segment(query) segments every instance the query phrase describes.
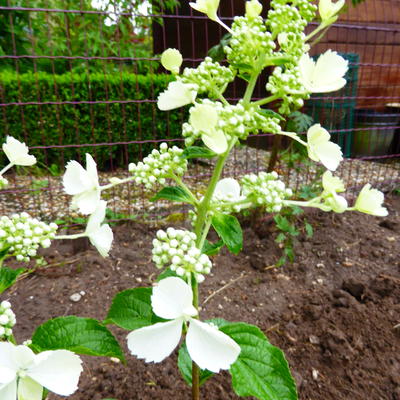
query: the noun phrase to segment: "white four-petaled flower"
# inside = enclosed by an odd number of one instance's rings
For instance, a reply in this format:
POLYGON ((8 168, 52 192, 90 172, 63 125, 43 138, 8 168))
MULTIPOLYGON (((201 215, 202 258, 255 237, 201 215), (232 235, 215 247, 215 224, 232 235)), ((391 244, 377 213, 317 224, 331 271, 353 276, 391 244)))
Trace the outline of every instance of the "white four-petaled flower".
POLYGON ((228 145, 226 137, 222 130, 217 129, 218 117, 218 113, 213 106, 204 104, 197 104, 190 109, 190 117, 189 121, 193 128, 194 128, 202 133, 201 138, 205 145, 210 149, 219 155, 227 151, 228 145))
POLYGON ((383 193, 376 189, 371 188, 371 184, 366 184, 362 189, 357 198, 354 208, 358 211, 369 214, 377 216, 387 216, 388 212, 386 208, 382 206, 383 200, 384 202, 384 197, 383 193))
POLYGON ((67 350, 46 351, 35 355, 29 347, 22 345, 17 346, 8 342, 0 342, 0 400, 16 400, 18 395, 18 400, 41 400, 43 393, 43 387, 57 394, 64 396, 68 396, 76 391, 81 371, 82 373, 81 359, 75 354, 67 350))
POLYGON ((29 150, 25 143, 23 143, 14 138, 8 135, 6 141, 2 146, 4 152, 12 165, 25 166, 30 166, 36 164, 36 159, 33 155, 29 155, 29 150))
POLYGON ((63 177, 63 183, 65 192, 70 195, 73 195, 72 202, 72 207, 79 209, 80 212, 84 214, 92 214, 96 209, 100 201, 101 190, 100 188, 96 164, 90 154, 86 153, 86 170, 76 161, 71 161, 67 164, 65 173, 63 177))
POLYGON ((213 372, 217 372, 221 369, 229 369, 231 364, 235 362, 240 352, 240 347, 235 341, 212 325, 200 321, 194 318, 198 314, 193 305, 193 295, 191 287, 180 278, 171 277, 161 280, 153 290, 151 300, 153 311, 156 315, 170 321, 158 323, 135 330, 128 335, 128 347, 132 354, 149 362, 160 362, 172 353, 178 344, 182 334, 182 327, 184 323, 189 323, 186 339, 187 349, 192 360, 202 369, 207 369, 213 372))
POLYGON ((307 134, 307 143, 308 155, 313 161, 320 162, 328 169, 332 171, 336 170, 340 162, 343 160, 341 148, 336 144, 330 141, 330 135, 328 131, 322 128, 320 124, 315 124, 308 129, 307 134))
POLYGON ((193 103, 196 100, 197 92, 194 86, 189 84, 185 84, 179 81, 174 81, 169 83, 168 88, 158 96, 157 104, 159 109, 165 111, 171 110, 177 108, 193 103))
POLYGON ((103 257, 107 257, 112 245, 113 237, 113 232, 108 224, 101 224, 105 218, 106 210, 106 201, 101 200, 98 205, 95 211, 90 215, 85 232, 91 243, 96 247, 99 252, 103 257))
POLYGON ((338 177, 334 177, 330 171, 326 171, 322 177, 322 182, 324 191, 322 196, 324 197, 325 204, 330 207, 331 210, 338 213, 342 213, 347 210, 348 206, 347 200, 343 196, 337 195, 337 193, 345 191, 345 188, 342 180, 338 177))
POLYGON ((335 52, 328 50, 324 54, 320 55, 316 63, 307 53, 303 54, 299 61, 300 81, 309 93, 323 93, 336 91, 345 86, 346 82, 344 77, 348 69, 348 61, 346 60, 335 52))

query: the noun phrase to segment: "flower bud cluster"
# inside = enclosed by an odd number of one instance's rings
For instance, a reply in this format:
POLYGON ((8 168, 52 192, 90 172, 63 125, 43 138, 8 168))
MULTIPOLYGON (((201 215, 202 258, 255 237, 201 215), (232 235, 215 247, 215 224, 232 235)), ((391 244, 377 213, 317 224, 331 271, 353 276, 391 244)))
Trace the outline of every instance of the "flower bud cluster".
POLYGON ((303 86, 300 81, 300 73, 297 65, 284 70, 280 67, 276 67, 268 80, 266 87, 271 93, 282 98, 282 103, 279 109, 279 113, 288 115, 295 109, 302 107, 304 103, 303 99, 308 99, 310 95, 303 86))
POLYGON ((210 57, 206 57, 204 61, 196 68, 185 68, 182 75, 178 79, 185 84, 193 84, 197 86, 198 94, 209 93, 211 97, 216 96, 223 92, 228 84, 234 80, 234 74, 231 68, 225 67, 214 61, 210 57))
POLYGON ((134 163, 129 164, 129 171, 134 175, 136 184, 144 184, 147 189, 151 189, 156 182, 162 185, 166 184, 166 179, 170 177, 172 173, 178 176, 183 176, 187 169, 187 160, 180 158, 183 150, 175 146, 168 148, 167 143, 161 143, 159 150, 154 149, 148 156, 144 158, 142 162, 134 163))
MULTIPOLYGON (((237 197, 234 197, 230 195, 223 195, 219 193, 214 194, 212 201, 214 210, 220 213, 227 214, 235 213, 239 213, 243 209, 247 208, 251 205, 247 203, 245 204, 231 204, 233 203, 240 202, 246 200, 246 196, 241 195, 237 197)), ((213 211, 210 211, 209 214, 213 216, 213 211)))
MULTIPOLYGON (((279 133, 281 129, 278 118, 263 115, 260 107, 252 104, 245 108, 240 100, 236 105, 224 105, 220 102, 213 102, 205 98, 201 104, 210 105, 215 108, 218 114, 218 120, 216 129, 223 131, 227 137, 232 136, 245 140, 251 133, 255 134, 259 131, 271 133, 279 133)), ((182 134, 185 139, 185 146, 191 146, 201 135, 201 131, 197 130, 189 123, 184 123, 182 127, 182 134)))
POLYGON ((12 337, 12 329, 16 322, 16 318, 14 313, 11 309, 11 304, 7 301, 2 301, 0 304, 0 341, 5 339, 6 341, 11 335, 12 337))
POLYGON ((280 46, 280 52, 283 57, 291 56, 294 60, 299 59, 305 53, 309 50, 309 45, 305 45, 305 36, 304 32, 283 32, 278 35, 278 42, 280 46))
POLYGON ((6 216, 2 216, 0 219, 0 249, 8 249, 9 254, 15 256, 18 261, 28 262, 31 257, 36 257, 39 246, 47 249, 51 244, 51 239, 53 239, 58 228, 57 224, 53 223, 47 224, 35 218, 33 218, 28 214, 24 212, 20 214, 15 214, 10 218, 6 216))
POLYGON ((270 173, 262 172, 257 175, 253 174, 245 175, 241 180, 242 194, 253 201, 253 203, 260 206, 264 206, 267 212, 278 212, 282 209, 283 200, 292 195, 291 189, 285 187, 285 183, 278 179, 278 175, 275 171, 270 173))
POLYGON ((7 179, 0 175, 0 190, 4 189, 8 186, 8 182, 9 183, 7 179))
POLYGON ((153 240, 153 260, 157 268, 161 269, 167 266, 179 276, 185 277, 189 277, 194 274, 198 282, 204 281, 204 274, 209 274, 213 265, 207 255, 203 254, 195 245, 196 235, 192 232, 184 230, 178 230, 170 227, 165 231, 159 230, 156 235, 157 238, 153 240))
POLYGON ((292 1, 290 5, 288 0, 272 0, 268 14, 267 24, 275 37, 282 32, 303 32, 309 22, 314 19, 317 7, 308 0, 302 0, 292 1))
MULTIPOLYGON (((271 56, 276 45, 266 27, 263 21, 262 17, 258 17, 252 18, 248 16, 243 17, 235 17, 231 27, 232 31, 232 36, 229 42, 229 45, 224 47, 229 63, 241 70, 240 65, 246 65, 254 67, 260 57, 266 59, 271 56)), ((249 72, 248 69, 244 69, 243 72, 249 72)))

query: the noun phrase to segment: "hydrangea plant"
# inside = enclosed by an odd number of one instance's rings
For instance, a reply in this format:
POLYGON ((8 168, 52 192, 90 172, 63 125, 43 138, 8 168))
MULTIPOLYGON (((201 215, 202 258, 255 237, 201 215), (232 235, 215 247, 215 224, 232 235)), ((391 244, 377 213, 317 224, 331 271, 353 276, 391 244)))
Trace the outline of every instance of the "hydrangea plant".
MULTIPOLYGON (((344 76, 348 68, 347 61, 330 49, 315 60, 308 55, 314 36, 324 32, 336 19, 345 1, 319 0, 320 25, 307 36, 304 28, 316 17, 317 7, 309 0, 271 0, 267 18, 261 18, 262 6, 257 0, 246 1, 246 15, 235 17, 231 26, 226 26, 218 16, 219 0, 198 0, 189 5, 224 27, 231 36, 225 42, 226 66, 207 58, 196 68, 186 68, 181 72, 183 57, 177 49, 168 49, 162 54, 161 63, 175 78, 158 98, 158 108, 165 111, 189 105, 189 120, 182 125, 185 149, 163 143, 140 162, 129 164, 130 177, 123 179, 114 176, 107 185, 100 185, 95 160, 87 153, 85 167, 74 161, 68 162, 63 179, 64 191, 72 196, 71 207, 88 216, 88 223, 84 232, 71 235, 56 235, 57 225, 40 222, 25 213, 0 219, 0 261, 12 256, 23 262, 35 257, 39 246, 48 247, 52 240, 87 237, 105 258, 112 247, 113 235, 111 228, 104 222, 106 206, 101 194, 112 187, 132 182, 151 190, 156 184, 162 187, 152 200, 164 199, 188 204, 192 230, 171 228, 158 231, 153 241, 152 260, 161 272, 154 287, 133 288, 116 294, 104 322, 71 316, 55 318, 38 327, 30 342, 16 347, 11 328, 16 321, 8 302, 1 303, 0 312, 0 352, 0 397, 9 400, 36 400, 41 398, 44 387, 64 396, 74 392, 81 369, 80 361, 71 351, 83 354, 124 358, 120 346, 105 325, 113 324, 127 330, 127 345, 131 354, 148 362, 160 363, 179 346, 178 367, 184 379, 192 389, 192 400, 200 399, 200 386, 214 374, 222 370, 229 370, 234 391, 240 396, 251 396, 264 400, 297 399, 296 386, 282 351, 270 344, 263 332, 255 326, 240 322, 229 322, 223 319, 205 320, 201 314, 201 284, 214 267, 212 257, 224 246, 235 255, 241 251, 243 239, 240 223, 234 214, 247 209, 262 208, 267 212, 276 212, 293 205, 340 213, 353 210, 379 216, 388 215, 383 205, 383 194, 368 184, 362 189, 354 205, 350 207, 344 195, 345 187, 341 179, 332 175, 342 160, 341 148, 331 141, 330 133, 317 123, 309 128, 305 138, 281 128, 281 124, 289 114, 300 108, 312 93, 331 92, 341 89, 346 83, 344 76), (251 134, 266 132, 289 137, 306 147, 309 158, 325 167, 320 195, 308 201, 292 200, 293 193, 279 178, 275 172, 244 175, 239 181, 232 178, 221 179, 224 165, 232 149, 251 134), (211 178, 202 198, 192 192, 183 180, 190 158, 205 158, 216 160, 211 178), (242 98, 233 105, 223 95, 234 79, 243 79, 247 86, 242 98), (253 92, 260 76, 267 73, 265 68, 272 69, 266 85, 267 97, 253 102, 253 92), (213 244, 206 239, 211 228, 221 239, 213 244), (51 364, 57 379, 51 382, 43 371, 47 371, 51 364), (277 112, 264 106, 272 102, 276 104, 277 112), (69 367, 62 371, 57 368, 62 362, 69 367)), ((2 175, 14 165, 32 165, 35 161, 24 144, 9 137, 3 147, 10 162, 0 173, 0 184, 4 187, 8 182, 2 175)), ((0 282, 7 281, 0 291, 15 280, 3 278, 11 272, 2 266, 0 282)))

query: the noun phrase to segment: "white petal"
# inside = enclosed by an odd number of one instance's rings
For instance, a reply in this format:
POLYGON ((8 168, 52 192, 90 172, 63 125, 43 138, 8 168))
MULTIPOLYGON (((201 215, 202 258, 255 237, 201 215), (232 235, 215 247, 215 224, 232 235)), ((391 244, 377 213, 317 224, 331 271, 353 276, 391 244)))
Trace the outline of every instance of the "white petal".
POLYGON ((192 126, 197 130, 205 132, 210 132, 216 127, 218 119, 218 114, 215 108, 209 105, 205 104, 198 104, 190 109, 190 116, 189 121, 192 126))
POLYGON ((229 369, 231 365, 235 362, 241 350, 239 345, 227 335, 220 331, 216 328, 207 324, 194 319, 190 319, 190 324, 186 338, 187 349, 192 360, 202 369, 207 369, 213 372, 218 373, 220 369, 229 369))
POLYGON ((315 146, 321 143, 323 143, 329 141, 331 136, 330 136, 329 132, 325 129, 319 124, 315 124, 309 128, 307 132, 307 141, 309 145, 315 146))
POLYGON ((100 201, 100 191, 97 187, 92 189, 76 195, 72 198, 71 207, 79 209, 80 213, 87 214, 92 214, 97 208, 100 201))
POLYGON ((167 90, 163 92, 159 95, 157 104, 159 109, 165 111, 170 110, 181 107, 188 104, 193 103, 198 93, 189 85, 184 84, 179 81, 175 81, 169 83, 167 90))
POLYGON ((326 170, 322 177, 322 184, 325 191, 330 192, 336 193, 345 191, 345 187, 343 181, 338 177, 334 177, 330 171, 328 170, 327 172, 326 170))
POLYGON ((53 351, 47 351, 40 353, 36 356, 35 363, 27 371, 27 375, 34 380, 49 390, 57 394, 64 396, 69 396, 77 390, 80 375, 82 371, 82 362, 79 356, 67 350, 57 350, 53 351))
POLYGON ((19 364, 15 358, 15 352, 16 346, 8 342, 0 342, 0 384, 8 383, 14 379, 19 368, 19 364))
POLYGON ((388 212, 386 208, 382 206, 384 199, 383 193, 376 189, 371 189, 371 184, 366 184, 362 189, 357 198, 355 205, 355 207, 358 211, 377 216, 387 216, 388 212))
POLYGON ((166 319, 173 319, 188 315, 192 316, 197 314, 193 308, 193 295, 191 287, 181 279, 176 277, 170 277, 162 280, 153 288, 151 300, 152 304, 153 312, 160 317, 166 319))
POLYGON ((90 216, 87 225, 86 230, 86 234, 97 231, 100 227, 105 218, 106 212, 106 208, 107 202, 103 200, 100 200, 96 209, 90 216))
POLYGON ((20 379, 18 383, 18 400, 42 400, 43 390, 43 386, 28 377, 27 377, 20 379))
POLYGON ((138 329, 128 334, 127 339, 127 345, 132 354, 148 362, 160 362, 170 355, 179 343, 182 331, 182 327, 183 319, 179 318, 163 323, 159 323, 138 329))
POLYGON ((63 183, 65 192, 70 195, 73 195, 81 193, 91 188, 90 183, 90 179, 88 174, 86 170, 76 161, 70 161, 66 166, 66 171, 63 177, 63 183))
POLYGON ((342 213, 346 211, 348 207, 348 204, 346 199, 342 196, 336 195, 334 192, 328 202, 334 212, 338 213, 342 213))
POLYGON ((105 224, 95 231, 91 232, 91 233, 88 237, 93 246, 95 246, 99 252, 102 257, 107 257, 111 248, 113 240, 113 232, 108 224, 105 224))
POLYGON ((308 53, 304 53, 300 59, 299 62, 299 66, 300 78, 301 82, 308 91, 312 92, 313 87, 312 86, 312 77, 315 66, 315 63, 308 53))
POLYGON ((317 154, 320 161, 326 168, 332 171, 335 171, 342 160, 343 160, 342 153, 340 146, 334 143, 329 141, 330 142, 323 143, 314 148, 315 153, 317 154))
POLYGON ((9 383, 5 385, 0 385, 0 399, 3 400, 16 400, 17 394, 17 380, 15 379, 9 383))
POLYGON ((86 153, 86 167, 87 173, 91 181, 92 187, 98 187, 99 185, 98 175, 97 168, 97 164, 89 153, 86 153))
POLYGON ((232 201, 239 200, 241 191, 240 185, 237 180, 236 180, 232 178, 226 178, 219 181, 218 182, 215 188, 214 195, 230 196, 232 200, 232 201))
POLYGON ((218 130, 214 130, 208 133, 203 133, 201 137, 204 143, 207 147, 213 151, 218 154, 222 154, 226 152, 228 145, 225 135, 222 131, 218 130))
POLYGON ((3 150, 10 161, 12 163, 15 165, 26 166, 30 166, 36 163, 36 158, 33 156, 28 154, 29 150, 25 143, 23 143, 10 136, 8 136, 5 143, 2 145, 3 150))
POLYGON ((166 69, 174 73, 179 73, 179 69, 182 64, 183 60, 182 54, 178 50, 173 48, 169 48, 162 53, 161 59, 161 63, 165 69, 166 69))

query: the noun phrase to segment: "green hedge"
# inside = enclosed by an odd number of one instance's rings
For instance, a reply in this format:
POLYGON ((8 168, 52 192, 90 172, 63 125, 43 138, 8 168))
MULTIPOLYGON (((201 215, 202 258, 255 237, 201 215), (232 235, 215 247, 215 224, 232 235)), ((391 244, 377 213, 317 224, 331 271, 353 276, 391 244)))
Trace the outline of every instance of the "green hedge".
MULTIPOLYGON (((153 101, 144 103, 110 104, 80 104, 7 106, 1 107, 0 126, 1 136, 10 135, 24 141, 30 146, 121 142, 139 140, 178 138, 181 134, 181 124, 185 114, 180 110, 169 112, 159 111, 153 101)), ((118 100, 137 100, 156 99, 159 93, 165 89, 171 79, 169 75, 137 75, 129 73, 118 73, 105 75, 101 73, 87 74, 68 73, 60 75, 41 73, 35 75, 31 73, 18 75, 13 72, 1 72, 0 77, 0 87, 2 91, 0 99, 2 103, 24 102, 93 101, 118 100)), ((135 161, 149 152, 155 145, 151 144, 140 144, 37 150, 32 151, 41 162, 48 166, 55 164, 61 168, 67 160, 81 158, 86 151, 94 155, 101 169, 119 166, 127 167, 127 156, 130 161, 135 161)))

